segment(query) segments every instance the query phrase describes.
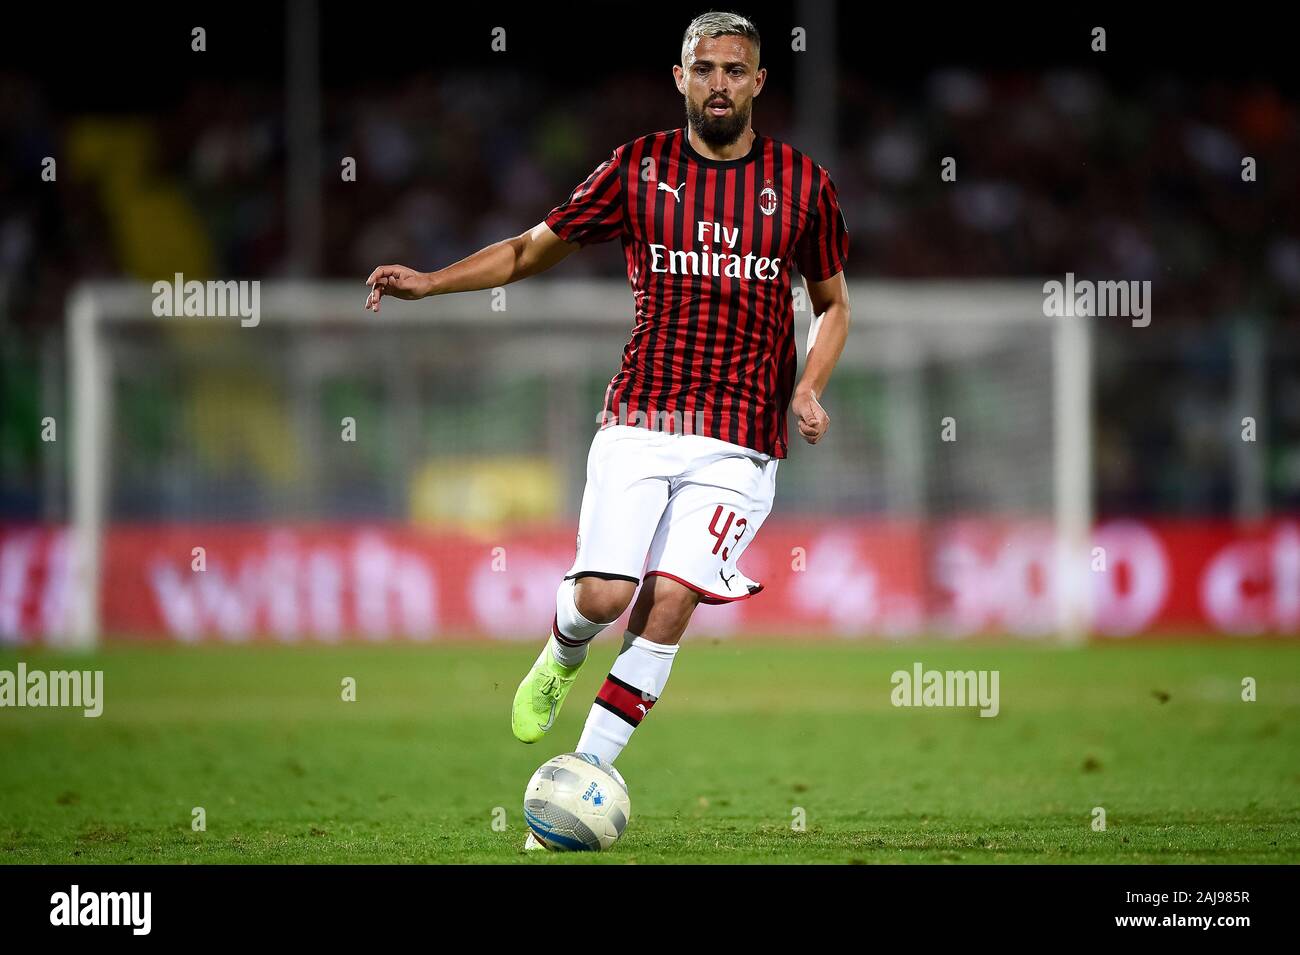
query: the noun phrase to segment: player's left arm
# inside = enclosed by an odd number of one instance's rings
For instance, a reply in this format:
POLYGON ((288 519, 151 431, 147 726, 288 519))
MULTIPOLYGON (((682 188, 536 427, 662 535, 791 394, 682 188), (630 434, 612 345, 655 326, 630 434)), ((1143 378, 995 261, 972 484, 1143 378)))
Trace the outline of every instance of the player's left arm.
POLYGON ((813 330, 802 376, 796 386, 791 406, 797 420, 800 433, 809 444, 816 444, 827 431, 830 420, 819 400, 842 353, 847 337, 850 319, 850 307, 847 286, 842 271, 821 281, 805 280, 813 313, 813 330))

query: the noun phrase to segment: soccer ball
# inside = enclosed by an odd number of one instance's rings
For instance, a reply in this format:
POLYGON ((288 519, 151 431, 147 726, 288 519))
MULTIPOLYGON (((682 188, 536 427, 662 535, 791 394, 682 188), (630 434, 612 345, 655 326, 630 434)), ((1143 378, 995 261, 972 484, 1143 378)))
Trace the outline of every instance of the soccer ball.
POLYGON ((534 836, 548 849, 556 851, 598 851, 610 848, 622 834, 630 817, 630 800, 624 780, 612 765, 591 754, 571 753, 558 756, 544 763, 529 780, 524 796, 524 815, 534 836))

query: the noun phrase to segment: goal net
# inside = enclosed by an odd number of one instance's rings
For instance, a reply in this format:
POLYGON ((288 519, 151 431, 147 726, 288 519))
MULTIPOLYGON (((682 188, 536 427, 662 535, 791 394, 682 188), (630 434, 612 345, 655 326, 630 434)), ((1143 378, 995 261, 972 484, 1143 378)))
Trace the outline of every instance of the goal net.
MULTIPOLYGON (((385 300, 380 316, 362 310, 365 288, 357 283, 260 283, 257 322, 233 317, 159 317, 150 286, 118 283, 81 286, 70 300, 68 317, 72 431, 70 640, 79 645, 151 630, 177 639, 326 639, 531 634, 571 556, 589 442, 631 326, 632 297, 624 282, 599 280, 536 280, 502 289, 409 303, 385 300)), ((833 423, 826 440, 811 449, 792 430, 791 454, 780 466, 775 511, 744 560, 756 562, 772 592, 717 622, 744 620, 746 629, 899 637, 1001 633, 1076 640, 1084 628, 1089 504, 1089 332, 1082 318, 1044 318, 1040 282, 854 282, 850 338, 824 401, 833 423)), ((810 319, 801 286, 795 293, 801 363, 810 319)))

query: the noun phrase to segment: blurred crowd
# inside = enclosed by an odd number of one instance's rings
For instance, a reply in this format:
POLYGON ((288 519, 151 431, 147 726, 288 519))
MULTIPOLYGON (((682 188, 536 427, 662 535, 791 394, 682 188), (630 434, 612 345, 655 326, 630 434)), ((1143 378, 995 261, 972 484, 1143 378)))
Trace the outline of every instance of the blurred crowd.
MULTIPOLYGON (((897 277, 1086 275, 1153 279, 1165 321, 1205 321, 1251 310, 1293 320, 1300 302, 1300 181, 1293 168, 1300 146, 1298 107, 1267 87, 1157 80, 1121 93, 1087 73, 983 75, 945 70, 903 91, 877 88, 846 72, 840 83, 835 156, 819 157, 835 178, 853 234, 852 275, 897 277), (940 180, 943 157, 955 159, 956 182, 940 180), (1243 159, 1254 159, 1253 181, 1243 181, 1243 159)), ((534 224, 619 143, 648 131, 682 124, 681 104, 667 77, 634 76, 596 91, 556 89, 522 74, 418 76, 397 87, 329 92, 323 105, 324 276, 353 277, 390 258, 432 268, 534 224), (342 181, 342 157, 356 159, 356 182, 342 181)), ((172 114, 118 119, 146 127, 148 184, 179 190, 207 234, 214 274, 273 277, 287 267, 285 105, 280 91, 196 86, 172 114)), ((56 320, 59 309, 46 293, 71 276, 129 274, 92 156, 70 156, 68 137, 91 118, 50 114, 33 87, 1 79, 0 277, 11 288, 11 320, 56 320), (44 155, 69 159, 49 189, 31 188, 44 155)), ((774 83, 757 103, 755 127, 776 137, 797 140, 788 99, 774 83)), ((622 274, 619 256, 574 259, 574 268, 622 274)))
MULTIPOLYGON (((1099 368, 1098 471, 1103 509, 1230 509, 1232 447, 1204 439, 1205 416, 1224 412, 1215 401, 1237 322, 1259 323, 1273 340, 1285 341, 1300 317, 1300 109, 1269 86, 1158 78, 1121 90, 1093 73, 983 74, 950 69, 904 87, 882 88, 845 71, 839 82, 834 155, 818 157, 835 179, 853 239, 849 275, 886 278, 1061 276, 1153 280, 1153 325, 1186 333, 1176 365, 1135 346, 1133 360, 1099 368), (940 178, 944 157, 955 159, 955 182, 940 178)), ((0 74, 0 325, 33 332, 63 322, 63 291, 77 279, 123 275, 150 280, 180 267, 223 277, 277 277, 289 269, 285 103, 281 90, 198 84, 168 113, 145 116, 57 116, 30 83, 0 74), (42 159, 58 158, 56 181, 39 182, 42 159)), ((682 125, 682 106, 667 74, 571 88, 506 71, 416 76, 398 85, 326 90, 322 110, 322 276, 359 280, 381 261, 436 268, 535 223, 617 145, 645 132, 682 125), (356 159, 356 182, 341 177, 343 157, 356 159)), ((1285 410, 1300 362, 1280 361, 1267 391, 1279 411, 1269 432, 1274 505, 1300 507, 1290 474, 1300 475, 1300 421, 1285 410)), ((789 96, 774 82, 757 103, 755 128, 799 145, 789 96)), ((622 258, 613 244, 565 262, 567 274, 623 275, 622 258)))

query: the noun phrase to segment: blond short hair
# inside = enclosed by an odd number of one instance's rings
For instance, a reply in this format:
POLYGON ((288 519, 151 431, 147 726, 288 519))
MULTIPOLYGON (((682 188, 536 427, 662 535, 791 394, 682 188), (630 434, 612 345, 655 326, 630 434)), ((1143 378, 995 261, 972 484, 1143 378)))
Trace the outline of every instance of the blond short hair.
POLYGON ((714 38, 729 35, 743 36, 753 42, 757 53, 761 50, 761 42, 758 30, 750 20, 736 13, 717 11, 709 11, 694 18, 688 26, 683 37, 681 55, 682 66, 687 66, 688 57, 693 58, 694 50, 699 39, 703 37, 714 38))

